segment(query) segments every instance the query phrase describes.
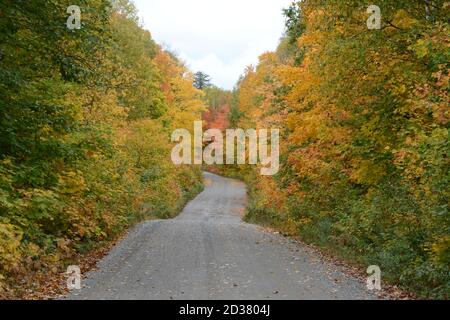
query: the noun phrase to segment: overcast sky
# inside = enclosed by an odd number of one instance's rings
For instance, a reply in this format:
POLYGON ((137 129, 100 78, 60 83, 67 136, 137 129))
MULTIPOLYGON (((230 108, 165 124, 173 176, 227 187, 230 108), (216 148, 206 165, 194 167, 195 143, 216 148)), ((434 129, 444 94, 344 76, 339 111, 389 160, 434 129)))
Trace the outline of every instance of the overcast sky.
POLYGON ((284 30, 284 18, 282 14, 282 9, 288 7, 293 0, 134 0, 146 28, 150 30, 154 39, 159 43, 176 52, 181 59, 185 61, 192 71, 203 71, 211 76, 214 84, 225 89, 232 89, 247 65, 256 64, 258 60, 258 56, 266 51, 274 51, 284 30))

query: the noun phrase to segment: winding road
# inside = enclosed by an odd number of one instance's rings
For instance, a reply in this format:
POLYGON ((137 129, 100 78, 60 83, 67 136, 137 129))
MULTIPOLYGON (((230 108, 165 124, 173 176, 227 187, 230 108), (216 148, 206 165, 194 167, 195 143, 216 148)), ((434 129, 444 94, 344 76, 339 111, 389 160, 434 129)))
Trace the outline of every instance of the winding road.
POLYGON ((246 192, 245 185, 238 181, 217 176, 209 173, 205 173, 206 188, 198 197, 191 201, 176 219, 160 221, 149 221, 141 224, 132 229, 127 237, 116 246, 98 265, 97 270, 90 272, 82 282, 83 286, 82 290, 72 292, 67 299, 139 299, 180 299, 193 300, 224 299, 228 300, 257 299, 375 299, 366 289, 364 283, 343 273, 337 266, 325 261, 310 249, 283 236, 265 231, 259 227, 241 222, 246 203, 246 192))

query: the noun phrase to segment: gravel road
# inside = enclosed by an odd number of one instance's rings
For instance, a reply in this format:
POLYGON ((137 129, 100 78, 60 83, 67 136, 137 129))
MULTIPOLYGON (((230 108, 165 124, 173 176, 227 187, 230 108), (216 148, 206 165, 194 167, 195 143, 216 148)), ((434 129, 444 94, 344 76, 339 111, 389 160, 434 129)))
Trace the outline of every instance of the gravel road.
POLYGON ((210 174, 205 172, 206 190, 187 205, 179 217, 171 220, 145 222, 132 229, 127 237, 114 248, 98 265, 97 270, 86 275, 82 290, 73 292, 67 299, 188 299, 229 299, 234 300, 255 299, 375 299, 372 295, 366 291, 364 283, 343 273, 338 267, 322 260, 319 255, 302 245, 277 234, 267 232, 256 226, 244 223, 241 219, 246 203, 246 192, 244 183, 210 174))

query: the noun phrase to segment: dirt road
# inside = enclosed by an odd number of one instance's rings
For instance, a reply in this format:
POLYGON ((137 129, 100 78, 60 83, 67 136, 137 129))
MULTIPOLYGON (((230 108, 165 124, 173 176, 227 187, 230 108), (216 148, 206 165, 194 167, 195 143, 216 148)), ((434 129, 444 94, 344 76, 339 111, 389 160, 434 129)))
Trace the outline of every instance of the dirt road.
POLYGON ((97 271, 91 272, 83 282, 83 289, 72 293, 68 299, 369 299, 374 298, 365 290, 365 284, 342 273, 338 267, 323 261, 320 257, 309 249, 279 235, 267 232, 256 226, 244 223, 241 219, 245 206, 246 191, 243 183, 206 173, 206 187, 204 192, 187 205, 179 217, 173 220, 161 221, 151 221, 140 224, 99 263, 97 271))

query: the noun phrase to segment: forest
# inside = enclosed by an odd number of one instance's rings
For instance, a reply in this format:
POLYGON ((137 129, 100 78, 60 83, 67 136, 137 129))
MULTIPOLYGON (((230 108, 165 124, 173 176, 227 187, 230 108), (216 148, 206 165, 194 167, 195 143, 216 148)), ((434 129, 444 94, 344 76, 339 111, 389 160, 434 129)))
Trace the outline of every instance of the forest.
POLYGON ((385 281, 422 298, 447 299, 450 291, 450 180, 449 129, 450 3, 443 0, 376 0, 382 16, 380 29, 368 29, 368 2, 353 0, 302 0, 285 9, 286 29, 275 51, 262 53, 258 64, 247 68, 231 92, 210 84, 214 79, 201 72, 193 73, 177 55, 163 48, 141 24, 136 7, 128 0, 78 0, 83 11, 82 28, 67 29, 69 0, 33 1, 1 0, 0 10, 0 298, 20 297, 37 274, 60 274, 80 256, 116 240, 133 225, 144 220, 172 218, 203 189, 202 169, 243 180, 247 183, 249 200, 245 221, 276 229, 359 267, 380 266, 385 281), (275 176, 260 176, 260 167, 247 165, 217 166, 175 166, 171 160, 171 133, 178 128, 192 129, 194 122, 203 119, 206 129, 280 129, 280 170, 275 176))
POLYGON ((201 170, 197 167, 175 167, 170 160, 170 134, 176 127, 189 128, 205 109, 204 94, 193 86, 193 76, 180 60, 154 42, 150 33, 140 26, 136 8, 127 0, 110 1, 102 0, 78 1, 83 10, 82 28, 70 30, 66 27, 67 11, 70 1, 29 1, 1 0, 0 5, 0 284, 0 296, 14 293, 18 278, 27 282, 33 273, 62 273, 78 253, 85 253, 114 239, 134 223, 151 218, 169 218, 177 214, 184 204, 202 189, 201 170))
POLYGON ((281 128, 281 171, 275 177, 261 177, 255 168, 248 166, 215 168, 221 173, 244 179, 249 185, 250 201, 246 221, 277 227, 288 235, 295 236, 360 266, 379 265, 386 281, 427 298, 447 298, 450 291, 449 130, 449 70, 450 62, 449 3, 444 1, 376 1, 383 15, 380 30, 367 30, 367 6, 352 0, 305 0, 295 3, 285 10, 286 32, 276 51, 263 53, 257 66, 249 66, 235 88, 228 113, 228 126, 243 128, 281 128))

